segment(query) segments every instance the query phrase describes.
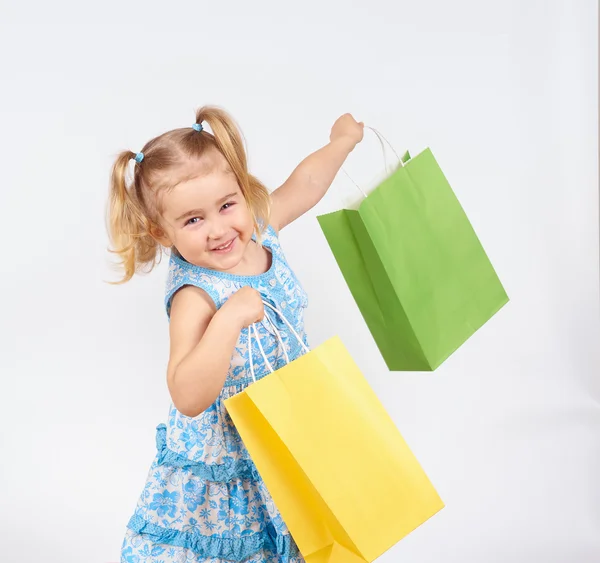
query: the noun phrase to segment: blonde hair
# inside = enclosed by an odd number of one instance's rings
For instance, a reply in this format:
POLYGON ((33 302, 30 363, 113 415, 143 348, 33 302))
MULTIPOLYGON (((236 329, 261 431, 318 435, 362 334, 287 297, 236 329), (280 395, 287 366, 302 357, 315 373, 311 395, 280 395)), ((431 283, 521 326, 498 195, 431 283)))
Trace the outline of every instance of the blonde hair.
POLYGON ((135 161, 133 180, 127 186, 126 175, 130 162, 137 155, 131 151, 123 151, 116 158, 111 172, 108 217, 108 229, 113 253, 117 254, 124 273, 121 283, 129 281, 136 272, 151 271, 160 259, 162 248, 154 235, 160 231, 159 222, 160 212, 157 195, 160 191, 169 187, 165 180, 170 170, 182 166, 188 159, 198 159, 211 150, 217 150, 224 156, 236 178, 242 193, 252 214, 257 241, 261 243, 261 234, 268 224, 270 212, 270 196, 266 187, 247 171, 247 159, 240 130, 229 114, 222 109, 212 106, 205 106, 196 111, 196 123, 208 123, 213 133, 204 130, 199 132, 191 127, 171 130, 149 141, 141 150, 144 156, 142 162, 135 161))

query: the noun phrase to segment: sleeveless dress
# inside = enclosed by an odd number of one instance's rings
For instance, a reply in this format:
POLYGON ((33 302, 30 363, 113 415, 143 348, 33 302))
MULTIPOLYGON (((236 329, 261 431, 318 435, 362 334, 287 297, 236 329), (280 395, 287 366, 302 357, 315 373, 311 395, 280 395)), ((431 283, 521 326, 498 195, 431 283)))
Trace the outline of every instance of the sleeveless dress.
MULTIPOLYGON (((304 563, 303 559, 225 408, 224 400, 242 391, 253 382, 249 362, 250 351, 256 380, 270 374, 253 332, 248 350, 248 329, 243 329, 235 346, 225 384, 219 396, 208 409, 196 417, 186 417, 170 404, 167 423, 156 427, 156 453, 134 513, 128 523, 121 551, 121 563, 223 563, 228 562, 265 563, 304 563)), ((280 311, 294 328, 307 347, 308 343, 304 329, 303 314, 308 302, 306 294, 285 259, 275 230, 269 225, 263 232, 262 243, 272 254, 272 265, 266 273, 250 276, 235 275, 198 267, 187 262, 173 253, 170 259, 165 301, 168 315, 173 295, 185 285, 194 285, 205 290, 219 309, 234 292, 247 284, 259 291, 265 301, 280 311)), ((274 370, 286 364, 282 343, 291 362, 303 353, 302 347, 282 320, 269 307, 265 307, 266 318, 256 325, 262 349, 274 370)))

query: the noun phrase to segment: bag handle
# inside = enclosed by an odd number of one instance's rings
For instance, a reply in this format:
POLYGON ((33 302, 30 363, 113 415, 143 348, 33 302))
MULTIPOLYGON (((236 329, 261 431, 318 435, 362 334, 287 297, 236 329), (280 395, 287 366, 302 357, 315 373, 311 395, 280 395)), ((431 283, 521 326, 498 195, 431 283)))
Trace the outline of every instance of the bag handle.
MULTIPOLYGON (((261 354, 271 374, 275 371, 267 358, 261 343, 256 326, 256 322, 248 327, 248 347, 250 370, 253 381, 256 382, 256 377, 255 377, 252 353, 252 333, 253 331, 261 354)), ((305 353, 311 352, 310 350, 287 319, 282 312, 267 302, 263 300, 263 304, 271 309, 280 316, 282 320, 299 342, 305 353)), ((287 365, 290 361, 280 333, 271 319, 265 312, 265 317, 271 325, 282 348, 287 365)))
MULTIPOLYGON (((404 163, 403 159, 398 155, 394 148, 391 144, 378 130, 374 128, 369 126, 365 126, 365 129, 370 129, 376 135, 379 142, 381 146, 384 159, 384 167, 387 174, 388 170, 384 141, 390 148, 398 160, 399 165, 403 167, 404 163)), ((364 198, 367 198, 367 194, 365 192, 353 179, 346 171, 342 166, 341 169, 360 192, 364 198)))

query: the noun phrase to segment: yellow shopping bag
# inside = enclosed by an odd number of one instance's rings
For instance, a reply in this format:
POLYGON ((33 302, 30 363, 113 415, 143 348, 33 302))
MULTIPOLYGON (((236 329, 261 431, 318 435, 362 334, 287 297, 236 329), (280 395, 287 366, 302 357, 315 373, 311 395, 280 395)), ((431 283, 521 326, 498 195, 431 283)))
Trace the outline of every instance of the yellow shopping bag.
MULTIPOLYGON (((371 562, 445 506, 380 402, 338 337, 335 337, 248 387, 245 391, 225 401, 225 405, 274 501, 307 563, 348 563, 371 562)), ((284 317, 277 311, 293 333, 302 342, 284 317)), ((259 346, 261 342, 253 326, 259 346)))

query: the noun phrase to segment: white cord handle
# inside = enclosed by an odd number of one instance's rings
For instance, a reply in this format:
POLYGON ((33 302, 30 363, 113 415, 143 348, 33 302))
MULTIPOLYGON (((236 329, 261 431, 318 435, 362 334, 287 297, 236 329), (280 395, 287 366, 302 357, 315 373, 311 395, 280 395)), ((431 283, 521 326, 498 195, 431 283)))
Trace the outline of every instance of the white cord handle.
MULTIPOLYGON (((365 126, 366 129, 369 129, 374 132, 378 139, 381 145, 384 159, 384 165, 386 172, 388 171, 386 155, 384 141, 385 141, 397 158, 400 166, 404 166, 404 163, 393 147, 389 142, 379 131, 374 128, 369 126, 365 126)), ((364 191, 352 178, 346 171, 343 167, 341 169, 360 192, 364 198, 367 198, 367 195, 364 191)))
MULTIPOLYGON (((248 347, 250 370, 253 381, 256 382, 252 353, 252 331, 254 333, 260 352, 267 366, 268 370, 272 373, 275 371, 269 361, 262 346, 255 323, 254 323, 248 327, 248 347)), ((308 353, 310 350, 303 341, 291 324, 283 314, 283 313, 270 304, 263 300, 263 304, 271 309, 278 314, 284 323, 299 342, 305 353, 308 353)), ((265 312, 265 317, 271 325, 282 348, 287 365, 290 361, 280 333, 273 322, 265 312)))

